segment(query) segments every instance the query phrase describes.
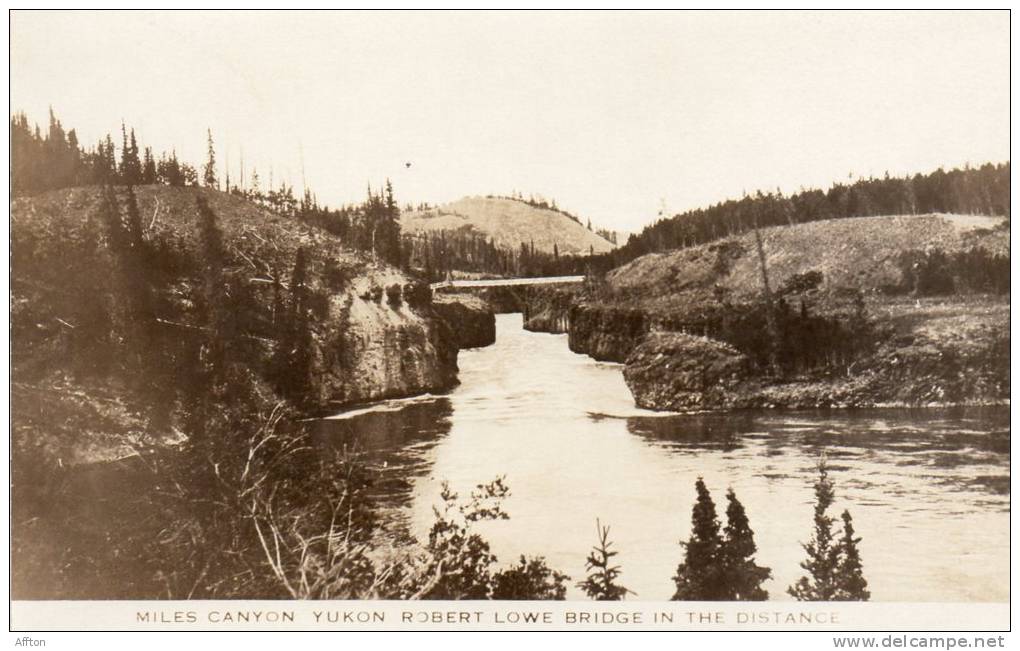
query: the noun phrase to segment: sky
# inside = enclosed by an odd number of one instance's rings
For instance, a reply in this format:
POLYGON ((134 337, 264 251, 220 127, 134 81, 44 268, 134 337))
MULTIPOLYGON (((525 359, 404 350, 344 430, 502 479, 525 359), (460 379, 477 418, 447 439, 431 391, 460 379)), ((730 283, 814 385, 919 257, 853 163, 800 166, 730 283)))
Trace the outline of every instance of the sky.
POLYGON ((1009 13, 993 12, 253 12, 14 12, 11 19, 11 107, 45 126, 48 107, 87 144, 113 132, 117 143, 122 120, 156 151, 172 149, 197 166, 205 161, 206 129, 212 129, 220 168, 237 181, 242 155, 248 176, 256 167, 263 182, 305 184, 330 205, 364 199, 366 185, 392 180, 399 203, 441 203, 465 196, 519 192, 556 200, 559 206, 611 230, 636 231, 657 218, 761 189, 791 192, 860 176, 910 173, 1009 160, 1009 13))

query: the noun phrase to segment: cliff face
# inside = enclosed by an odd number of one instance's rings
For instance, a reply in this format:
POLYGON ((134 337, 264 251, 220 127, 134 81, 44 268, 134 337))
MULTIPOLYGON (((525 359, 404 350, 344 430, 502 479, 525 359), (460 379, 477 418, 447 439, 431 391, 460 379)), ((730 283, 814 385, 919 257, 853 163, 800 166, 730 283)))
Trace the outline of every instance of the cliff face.
POLYGON ((487 346, 495 343, 496 333, 495 314, 491 306, 481 298, 464 293, 453 295, 438 294, 433 299, 433 308, 449 327, 459 348, 474 348, 487 346))
POLYGON ((100 187, 72 188, 11 202, 12 308, 14 437, 44 458, 66 464, 120 457, 130 451, 129 440, 148 427, 139 414, 151 412, 154 401, 165 405, 159 439, 168 444, 181 438, 187 413, 183 394, 202 359, 225 341, 211 332, 223 331, 231 340, 228 362, 252 377, 266 397, 287 395, 312 411, 329 410, 345 404, 447 390, 456 384, 458 343, 454 331, 436 314, 428 288, 396 269, 346 248, 331 234, 269 212, 245 199, 206 189, 147 186, 135 188, 136 218, 130 218, 128 189, 116 187, 117 219, 110 220, 100 187), (281 380, 280 360, 292 355, 288 329, 301 318, 306 322, 308 358, 297 381, 281 380), (214 217, 212 226, 199 215, 198 199, 206 201, 214 217), (117 245, 118 229, 136 235, 126 244, 117 245), (299 248, 304 258, 299 281, 299 248), (140 363, 150 356, 159 362, 140 363))
POLYGON ((568 332, 570 324, 570 310, 580 292, 577 286, 571 285, 552 286, 534 286, 526 288, 524 296, 523 315, 524 329, 531 331, 558 334, 568 332))
POLYGON ((624 362, 632 351, 637 347, 649 330, 652 317, 649 313, 639 308, 620 307, 583 303, 571 307, 569 314, 569 330, 568 343, 570 350, 576 353, 588 355, 597 360, 602 361, 624 362))
POLYGON ((442 306, 425 302, 429 289, 410 283, 403 274, 392 268, 381 268, 353 279, 347 292, 331 297, 329 314, 324 331, 317 339, 316 353, 318 381, 312 383, 318 388, 317 404, 336 406, 447 390, 457 384, 457 349, 463 347, 460 339, 443 318, 442 306))
POLYGON ((625 361, 624 377, 637 405, 654 410, 689 411, 742 408, 789 408, 804 409, 889 406, 968 405, 998 404, 1009 400, 1010 374, 1009 362, 1008 305, 989 305, 984 302, 927 303, 894 306, 880 318, 893 325, 896 331, 880 340, 871 353, 862 355, 842 373, 805 373, 781 378, 765 374, 733 347, 712 338, 674 333, 651 332, 625 361))

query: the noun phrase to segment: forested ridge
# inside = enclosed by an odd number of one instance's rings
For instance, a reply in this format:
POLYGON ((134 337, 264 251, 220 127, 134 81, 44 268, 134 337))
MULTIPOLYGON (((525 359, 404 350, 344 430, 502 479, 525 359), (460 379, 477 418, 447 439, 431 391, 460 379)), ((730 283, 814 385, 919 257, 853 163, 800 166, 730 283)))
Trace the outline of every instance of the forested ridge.
POLYGON ((256 167, 247 179, 231 179, 228 172, 220 179, 212 133, 207 131, 207 158, 201 169, 180 160, 174 150, 156 155, 150 147, 140 145, 133 129, 122 124, 119 155, 112 136, 108 134, 91 148, 81 145, 74 129, 66 130, 51 110, 47 132, 43 134, 38 125, 32 127, 24 113, 15 114, 11 120, 11 148, 12 154, 11 185, 13 197, 29 196, 56 189, 78 186, 107 185, 133 186, 159 184, 177 187, 208 187, 242 197, 277 214, 295 218, 320 227, 340 237, 347 247, 373 253, 383 260, 400 267, 407 267, 407 259, 402 249, 398 208, 389 180, 377 192, 368 186, 366 199, 362 203, 331 208, 318 202, 314 192, 307 188, 299 195, 286 183, 264 185, 256 167))
POLYGON ((592 264, 603 271, 618 267, 645 254, 689 247, 762 227, 796 224, 824 220, 867 216, 939 213, 973 214, 1010 217, 1010 162, 947 170, 940 168, 930 173, 901 177, 861 178, 852 183, 835 183, 827 190, 809 189, 787 196, 780 191, 747 195, 738 200, 727 200, 709 207, 692 210, 659 220, 630 237, 624 246, 598 257, 592 264))
MULTIPOLYGON (((30 196, 52 190, 76 186, 109 185, 134 186, 156 184, 178 187, 208 187, 239 196, 280 215, 295 218, 337 236, 349 248, 372 253, 391 264, 409 270, 414 269, 434 281, 456 270, 505 275, 533 276, 583 272, 587 267, 583 257, 536 250, 533 242, 522 242, 519 248, 502 246, 476 233, 449 230, 438 233, 400 233, 400 211, 389 179, 376 191, 369 185, 364 202, 333 207, 320 203, 311 188, 301 192, 286 183, 266 184, 255 167, 242 179, 219 174, 212 132, 207 132, 207 159, 200 168, 179 159, 175 150, 156 154, 151 147, 140 145, 134 129, 122 124, 119 147, 109 133, 90 148, 80 142, 75 129, 66 129, 51 110, 46 131, 30 124, 24 112, 11 117, 12 168, 11 183, 13 197, 30 196)), ((542 200, 521 198, 513 198, 534 207, 554 210, 580 224, 580 219, 542 200)))

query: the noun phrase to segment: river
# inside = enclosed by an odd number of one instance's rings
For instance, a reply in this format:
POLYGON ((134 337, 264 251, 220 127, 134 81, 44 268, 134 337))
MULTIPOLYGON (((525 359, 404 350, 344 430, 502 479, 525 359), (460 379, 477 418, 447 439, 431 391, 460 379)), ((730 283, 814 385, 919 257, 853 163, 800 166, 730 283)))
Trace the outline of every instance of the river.
POLYGON ((674 570, 684 554, 677 542, 688 537, 697 476, 703 477, 725 525, 725 489, 732 487, 745 507, 758 545, 757 563, 772 568, 773 578, 765 584, 773 600, 789 600, 785 589, 801 575, 802 547, 811 535, 816 461, 824 452, 836 490, 835 517, 845 508, 852 513, 873 601, 1009 601, 1009 416, 1007 408, 790 412, 766 411, 692 415, 666 415, 635 408, 619 366, 569 352, 565 336, 524 331, 520 314, 498 315, 496 344, 459 353, 460 386, 447 395, 383 403, 318 422, 317 431, 331 442, 364 446, 386 469, 380 487, 389 523, 425 540, 443 479, 464 495, 475 485, 504 475, 512 493, 503 504, 511 519, 477 525, 504 566, 522 555, 544 555, 550 566, 571 576, 568 598, 584 598, 574 584, 585 575, 584 559, 595 541, 595 518, 609 525, 623 584, 637 594, 631 599, 662 600, 672 596, 674 570))

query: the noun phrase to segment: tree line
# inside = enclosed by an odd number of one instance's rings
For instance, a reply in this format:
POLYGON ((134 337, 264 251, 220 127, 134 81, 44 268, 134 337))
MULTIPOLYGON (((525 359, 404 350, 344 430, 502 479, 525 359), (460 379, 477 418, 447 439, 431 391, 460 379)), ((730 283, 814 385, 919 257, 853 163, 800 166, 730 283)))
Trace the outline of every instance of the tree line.
POLYGON ((588 256, 560 255, 557 244, 551 253, 536 248, 533 240, 521 243, 519 247, 499 246, 490 237, 469 231, 440 230, 405 234, 403 238, 403 245, 407 255, 409 266, 422 274, 431 281, 443 280, 454 271, 465 271, 517 277, 535 277, 583 274, 587 269, 588 256))
MULTIPOLYGON (((349 247, 373 254, 389 263, 407 269, 415 268, 434 280, 453 270, 524 276, 557 275, 584 273, 588 256, 571 256, 535 250, 533 242, 516 247, 501 247, 477 235, 446 231, 439 236, 400 234, 400 211, 389 179, 376 192, 369 186, 364 202, 332 208, 319 203, 314 192, 307 188, 300 194, 286 182, 266 184, 255 167, 246 178, 232 180, 228 170, 222 179, 218 171, 213 135, 207 130, 207 156, 201 168, 180 160, 174 150, 156 155, 150 147, 140 145, 134 129, 122 124, 119 147, 109 133, 90 148, 80 143, 75 129, 66 129, 51 109, 47 131, 31 125, 23 112, 11 117, 12 196, 28 196, 60 188, 93 185, 133 186, 159 184, 177 187, 210 187, 241 197, 275 213, 301 220, 335 234, 349 247)), ((559 212, 579 224, 579 217, 558 208, 555 201, 517 195, 500 197, 559 212)), ((615 240, 615 233, 599 228, 599 235, 615 240)))
MULTIPOLYGON (((179 160, 175 151, 161 153, 157 159, 151 147, 140 147, 133 128, 122 125, 119 160, 113 137, 109 134, 90 147, 80 143, 75 129, 66 130, 51 109, 47 131, 43 134, 38 125, 30 126, 25 113, 16 113, 11 119, 11 190, 13 196, 25 196, 66 187, 112 183, 120 185, 139 185, 159 183, 174 186, 195 186, 200 184, 199 171, 190 164, 179 160)), ((208 175, 204 180, 206 185, 210 185, 208 175)))
POLYGON ((928 174, 899 177, 861 178, 851 183, 835 183, 828 190, 810 189, 786 196, 780 191, 747 195, 737 200, 727 200, 709 207, 692 210, 659 220, 633 235, 619 248, 596 257, 592 264, 603 271, 619 266, 648 253, 693 246, 757 228, 851 217, 942 212, 950 213, 1010 216, 1010 162, 947 170, 940 168, 928 174))
POLYGON ((400 212, 389 180, 375 193, 369 186, 365 202, 334 209, 319 204, 314 193, 306 188, 301 196, 296 195, 293 187, 283 182, 265 187, 256 167, 252 169, 250 178, 231 181, 229 170, 222 180, 218 174, 215 147, 211 131, 207 130, 207 157, 201 169, 180 160, 175 151, 164 152, 157 157, 150 146, 140 146, 134 129, 122 124, 119 152, 110 133, 89 148, 79 142, 75 129, 66 130, 51 108, 48 127, 44 134, 38 125, 31 126, 25 113, 17 113, 11 117, 11 187, 13 196, 28 196, 65 187, 96 185, 134 186, 156 184, 178 187, 209 187, 242 197, 278 214, 299 219, 324 228, 341 237, 349 247, 371 253, 394 265, 406 267, 408 260, 402 249, 399 220, 400 212))

